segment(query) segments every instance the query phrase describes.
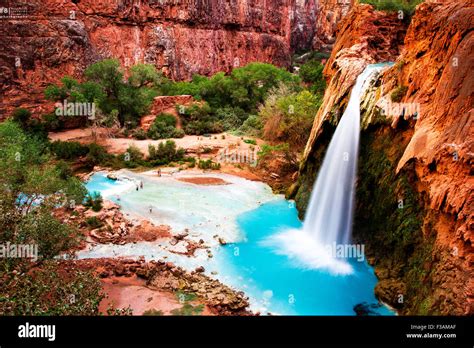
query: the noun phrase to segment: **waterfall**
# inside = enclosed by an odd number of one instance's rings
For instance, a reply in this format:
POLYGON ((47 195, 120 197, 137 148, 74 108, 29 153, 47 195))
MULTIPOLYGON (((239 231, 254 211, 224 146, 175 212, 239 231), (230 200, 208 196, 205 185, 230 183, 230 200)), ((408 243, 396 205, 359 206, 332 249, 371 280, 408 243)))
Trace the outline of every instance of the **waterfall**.
POLYGON ((305 267, 314 268, 324 268, 336 274, 348 274, 352 272, 352 268, 345 258, 336 257, 334 251, 337 246, 344 246, 351 242, 357 161, 360 129, 360 98, 365 82, 375 73, 381 70, 387 64, 371 64, 358 77, 356 83, 351 92, 349 102, 331 140, 313 188, 302 229, 285 231, 274 236, 264 242, 264 244, 275 246, 278 253, 285 254, 305 267))

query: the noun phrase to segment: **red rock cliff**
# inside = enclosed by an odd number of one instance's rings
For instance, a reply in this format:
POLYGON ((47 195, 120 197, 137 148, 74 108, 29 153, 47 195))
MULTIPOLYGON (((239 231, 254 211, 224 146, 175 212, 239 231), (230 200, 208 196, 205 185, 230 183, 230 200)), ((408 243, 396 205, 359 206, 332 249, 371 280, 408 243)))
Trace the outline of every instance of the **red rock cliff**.
POLYGON ((330 13, 336 11, 340 15, 325 15, 325 7, 314 0, 241 0, 237 1, 211 0, 71 0, 0 0, 0 7, 12 8, 12 13, 0 17, 0 41, 3 47, 0 53, 0 90, 5 98, 0 105, 0 114, 19 106, 39 107, 43 88, 49 83, 56 81, 65 74, 79 76, 88 64, 101 59, 111 57, 119 58, 124 66, 129 66, 138 61, 153 64, 172 79, 188 79, 195 73, 207 75, 241 66, 253 61, 269 62, 281 66, 290 65, 293 50, 310 49, 317 35, 325 42, 334 35, 335 22, 341 17, 337 2, 324 0, 321 4, 332 3, 330 13))

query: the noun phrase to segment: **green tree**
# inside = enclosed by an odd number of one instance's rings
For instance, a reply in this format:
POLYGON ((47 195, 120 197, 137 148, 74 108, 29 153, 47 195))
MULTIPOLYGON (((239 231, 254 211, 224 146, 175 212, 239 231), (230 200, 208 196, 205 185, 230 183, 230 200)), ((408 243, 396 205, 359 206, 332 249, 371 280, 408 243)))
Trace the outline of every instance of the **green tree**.
POLYGON ((38 141, 31 141, 15 123, 6 121, 0 125, 0 143, 2 150, 0 154, 0 193, 2 206, 1 213, 6 215, 0 219, 8 224, 0 227, 0 241, 9 241, 13 243, 20 243, 27 240, 40 246, 40 254, 49 257, 65 250, 65 246, 78 241, 74 229, 58 222, 55 226, 50 219, 52 210, 59 205, 81 203, 87 191, 79 180, 73 177, 63 178, 59 169, 49 162, 49 157, 45 152, 45 148, 39 145, 38 141), (67 243, 61 244, 57 237, 66 236, 67 243), (13 212, 22 213, 13 219, 7 218, 13 212), (49 242, 48 239, 58 242, 49 242), (45 223, 40 225, 40 221, 45 223))
POLYGON ((123 73, 120 66, 120 62, 116 59, 106 59, 90 65, 86 70, 85 73, 86 78, 90 81, 96 82, 98 84, 102 87, 109 98, 118 99, 119 91, 122 86, 123 82, 123 73))
POLYGON ((13 111, 12 116, 13 120, 23 127, 21 128, 26 128, 26 127, 30 120, 32 115, 30 111, 26 109, 22 108, 18 108, 13 111))
POLYGON ((318 94, 323 94, 326 86, 325 80, 323 75, 323 71, 324 67, 319 61, 313 60, 302 65, 300 68, 299 74, 303 81, 311 85, 310 89, 313 93, 318 94))
POLYGON ((130 85, 137 88, 143 87, 145 86, 159 88, 162 84, 167 82, 167 80, 161 73, 156 70, 155 66, 148 64, 135 64, 130 70, 130 75, 128 79, 130 85))
POLYGON ((321 103, 321 99, 317 96, 305 90, 298 93, 291 93, 286 86, 280 85, 279 89, 274 89, 259 111, 259 116, 264 124, 264 137, 269 140, 278 140, 285 141, 293 145, 301 147, 305 144, 309 136, 312 127, 313 121, 321 103))

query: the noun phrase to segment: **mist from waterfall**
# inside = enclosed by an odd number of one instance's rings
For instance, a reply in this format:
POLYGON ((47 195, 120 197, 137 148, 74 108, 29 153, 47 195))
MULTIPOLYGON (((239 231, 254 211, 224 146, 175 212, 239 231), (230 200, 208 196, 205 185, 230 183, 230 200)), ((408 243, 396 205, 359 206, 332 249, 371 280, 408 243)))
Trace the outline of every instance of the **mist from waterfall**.
POLYGON ((351 265, 343 258, 338 258, 331 252, 336 246, 345 245, 351 242, 357 162, 360 128, 360 99, 365 83, 375 73, 384 68, 387 64, 374 64, 368 66, 358 77, 355 85, 352 89, 348 105, 338 125, 329 145, 312 191, 304 222, 303 228, 284 231, 264 241, 263 244, 275 247, 277 253, 287 255, 300 266, 311 268, 322 268, 336 274, 349 274, 353 271, 351 265))

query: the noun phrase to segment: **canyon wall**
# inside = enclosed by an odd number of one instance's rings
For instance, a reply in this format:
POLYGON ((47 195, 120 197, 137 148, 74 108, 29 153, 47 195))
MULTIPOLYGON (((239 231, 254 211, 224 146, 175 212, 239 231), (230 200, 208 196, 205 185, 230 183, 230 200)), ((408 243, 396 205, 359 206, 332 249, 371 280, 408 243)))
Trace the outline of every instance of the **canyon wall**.
POLYGON ((79 77, 88 65, 98 60, 111 57, 118 58, 124 66, 128 67, 138 62, 153 64, 167 76, 176 80, 189 79, 194 74, 209 75, 219 71, 227 71, 254 61, 269 62, 282 67, 290 67, 293 52, 322 47, 314 42, 322 42, 327 49, 333 40, 336 23, 351 4, 334 0, 270 0, 240 0, 236 1, 214 0, 43 0, 0 0, 0 8, 5 8, 7 12, 0 13, 0 40, 2 47, 0 51, 0 115, 4 115, 16 107, 23 106, 43 114, 46 108, 42 96, 44 87, 66 74, 79 77))
POLYGON ((356 6, 343 21, 334 50, 325 70, 329 83, 322 106, 316 118, 300 171, 300 177, 295 189, 297 205, 304 213, 310 189, 333 131, 347 103, 349 93, 357 76, 367 64, 389 60, 394 61, 394 65, 375 79, 361 101, 362 127, 357 188, 357 203, 353 235, 355 240, 366 244, 368 260, 374 265, 379 282, 375 290, 378 297, 396 308, 403 314, 446 314, 465 315, 474 313, 473 280, 474 181, 473 176, 474 151, 473 98, 474 77, 472 72, 474 39, 472 28, 474 8, 463 2, 450 0, 442 3, 426 2, 419 5, 408 27, 402 46, 401 42, 403 23, 396 24, 395 17, 384 16, 365 5, 356 6))

